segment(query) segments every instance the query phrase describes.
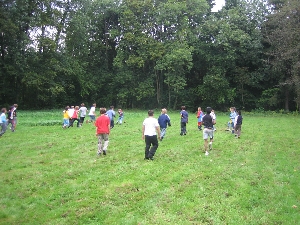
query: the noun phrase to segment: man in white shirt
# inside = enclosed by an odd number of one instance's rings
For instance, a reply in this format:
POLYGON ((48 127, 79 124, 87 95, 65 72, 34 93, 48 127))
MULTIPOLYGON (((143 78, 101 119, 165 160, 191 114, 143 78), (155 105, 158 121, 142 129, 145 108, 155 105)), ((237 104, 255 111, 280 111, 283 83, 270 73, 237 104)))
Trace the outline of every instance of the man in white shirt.
POLYGON ((158 138, 156 137, 160 136, 160 127, 156 118, 154 118, 154 114, 153 110, 149 110, 148 113, 148 118, 145 119, 143 123, 142 132, 142 139, 145 140, 146 145, 145 150, 145 160, 153 160, 153 158, 158 147, 158 138))

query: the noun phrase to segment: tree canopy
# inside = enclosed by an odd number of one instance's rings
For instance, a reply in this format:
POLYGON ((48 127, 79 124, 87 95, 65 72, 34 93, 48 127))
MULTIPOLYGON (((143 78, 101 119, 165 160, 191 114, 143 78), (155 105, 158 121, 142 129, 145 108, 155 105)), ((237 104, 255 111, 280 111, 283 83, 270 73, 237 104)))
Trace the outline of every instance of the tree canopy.
POLYGON ((181 105, 195 109, 199 106, 209 105, 220 111, 232 105, 245 110, 259 109, 272 110, 280 109, 297 110, 300 103, 300 2, 296 0, 227 0, 224 8, 217 12, 212 12, 213 1, 209 0, 163 0, 159 1, 115 0, 1 0, 0 5, 0 105, 7 106, 17 102, 23 108, 54 108, 83 103, 90 104, 94 102, 104 106, 114 105, 125 108, 151 108, 166 107, 176 109, 181 105))

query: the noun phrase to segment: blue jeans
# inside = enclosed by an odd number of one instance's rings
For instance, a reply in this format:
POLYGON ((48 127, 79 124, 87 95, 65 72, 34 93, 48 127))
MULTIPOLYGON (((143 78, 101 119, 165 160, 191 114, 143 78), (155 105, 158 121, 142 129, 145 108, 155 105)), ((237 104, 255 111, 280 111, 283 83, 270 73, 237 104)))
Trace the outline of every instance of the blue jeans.
POLYGON ((160 134, 160 138, 163 139, 166 133, 167 128, 160 128, 161 133, 160 134))
POLYGON ((0 136, 1 136, 5 133, 7 129, 7 124, 8 126, 7 122, 3 122, 5 123, 0 123, 1 129, 0 136))

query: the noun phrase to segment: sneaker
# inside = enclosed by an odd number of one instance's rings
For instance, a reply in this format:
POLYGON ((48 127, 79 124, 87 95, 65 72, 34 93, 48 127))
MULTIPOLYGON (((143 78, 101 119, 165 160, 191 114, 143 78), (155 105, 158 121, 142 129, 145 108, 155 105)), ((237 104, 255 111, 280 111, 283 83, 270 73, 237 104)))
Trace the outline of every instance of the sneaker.
POLYGON ((209 154, 208 150, 207 152, 206 150, 205 155, 208 156, 209 154))
POLYGON ((209 145, 209 149, 212 150, 212 142, 210 142, 209 145))
POLYGON ((97 155, 100 156, 101 154, 101 152, 97 152, 97 155))
POLYGON ((106 150, 103 150, 103 155, 106 155, 106 150))

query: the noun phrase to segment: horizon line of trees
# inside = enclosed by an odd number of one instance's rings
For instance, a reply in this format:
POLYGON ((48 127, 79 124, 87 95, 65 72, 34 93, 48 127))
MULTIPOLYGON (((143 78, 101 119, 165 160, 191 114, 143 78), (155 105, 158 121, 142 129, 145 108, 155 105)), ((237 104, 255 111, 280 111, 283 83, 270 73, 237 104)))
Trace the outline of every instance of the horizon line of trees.
POLYGON ((145 109, 166 107, 170 109, 178 109, 182 105, 195 109, 199 106, 205 107, 208 105, 218 110, 226 110, 230 105, 249 111, 253 109, 274 110, 299 110, 300 94, 300 0, 226 0, 225 6, 219 12, 212 12, 213 0, 91 0, 0 0, 0 105, 7 106, 17 102, 22 109, 56 108, 82 103, 91 104, 95 102, 99 105, 145 109))

